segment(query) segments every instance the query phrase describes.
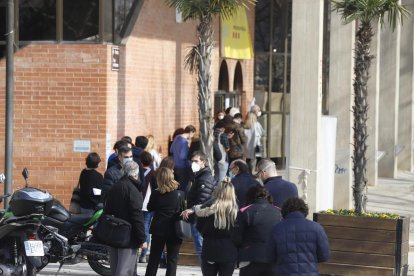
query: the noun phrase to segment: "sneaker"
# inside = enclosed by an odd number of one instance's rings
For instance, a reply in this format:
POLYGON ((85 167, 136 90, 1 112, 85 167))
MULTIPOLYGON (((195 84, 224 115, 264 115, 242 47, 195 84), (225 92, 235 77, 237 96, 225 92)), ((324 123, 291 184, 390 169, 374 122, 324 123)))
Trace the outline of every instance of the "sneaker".
POLYGON ((139 259, 139 263, 147 263, 147 260, 145 256, 144 257, 140 257, 139 259))

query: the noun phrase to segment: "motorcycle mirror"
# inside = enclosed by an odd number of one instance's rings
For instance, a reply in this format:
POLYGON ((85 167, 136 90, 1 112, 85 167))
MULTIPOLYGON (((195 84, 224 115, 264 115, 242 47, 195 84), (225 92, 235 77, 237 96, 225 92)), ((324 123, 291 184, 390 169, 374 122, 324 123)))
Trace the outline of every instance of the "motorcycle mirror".
POLYGON ((22 172, 22 174, 25 180, 26 186, 25 184, 26 189, 28 187, 28 183, 27 180, 29 176, 29 172, 27 168, 24 168, 22 172))
POLYGON ((24 168, 22 172, 23 177, 26 179, 29 177, 29 172, 27 168, 24 168))

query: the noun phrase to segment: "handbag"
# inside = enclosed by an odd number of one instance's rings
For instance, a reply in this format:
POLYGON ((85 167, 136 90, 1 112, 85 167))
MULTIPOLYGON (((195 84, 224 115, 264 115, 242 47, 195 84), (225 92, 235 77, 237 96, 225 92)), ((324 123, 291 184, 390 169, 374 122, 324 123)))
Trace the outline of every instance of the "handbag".
POLYGON ((72 196, 70 201, 69 212, 75 214, 80 214, 80 182, 78 182, 78 185, 73 189, 72 196))
POLYGON ((131 232, 132 227, 130 223, 120 218, 118 218, 112 215, 104 214, 99 220, 97 225, 94 230, 94 234, 96 235, 100 242, 109 246, 116 248, 125 248, 130 246, 131 232))
MULTIPOLYGON (((191 225, 190 223, 179 218, 179 220, 175 221, 174 225, 176 236, 181 239, 189 239, 192 237, 191 230, 191 225)), ((182 191, 178 191, 178 196, 177 213, 181 212, 183 208, 182 209, 183 204, 183 200, 181 196, 182 191)))

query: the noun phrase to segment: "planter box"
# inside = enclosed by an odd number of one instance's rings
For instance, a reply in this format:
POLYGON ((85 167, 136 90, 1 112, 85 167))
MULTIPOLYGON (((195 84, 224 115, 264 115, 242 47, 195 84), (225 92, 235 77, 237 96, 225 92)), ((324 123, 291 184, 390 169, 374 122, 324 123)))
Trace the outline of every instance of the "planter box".
POLYGON ((329 239, 331 251, 331 256, 328 262, 320 264, 319 271, 321 274, 342 275, 377 275, 381 276, 390 275, 407 275, 408 269, 409 233, 409 217, 402 218, 398 220, 367 217, 357 217, 314 213, 313 220, 321 224, 324 228, 329 239))

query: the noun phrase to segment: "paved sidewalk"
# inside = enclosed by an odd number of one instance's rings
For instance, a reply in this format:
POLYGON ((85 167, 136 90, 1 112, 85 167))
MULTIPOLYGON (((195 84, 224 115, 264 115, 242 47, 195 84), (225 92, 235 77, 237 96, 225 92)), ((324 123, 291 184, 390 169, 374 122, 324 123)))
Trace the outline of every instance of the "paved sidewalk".
MULTIPOLYGON (((64 265, 58 275, 96 276, 97 274, 89 266, 87 262, 85 262, 75 265, 64 265)), ((183 266, 178 266, 177 271, 177 275, 182 276, 203 276, 199 267, 183 266)), ((36 275, 55 275, 58 269, 59 265, 57 264, 50 264, 46 267, 39 273, 36 275)), ((146 264, 138 263, 138 274, 141 276, 145 275, 146 264)), ((156 275, 165 275, 166 269, 159 269, 156 275)), ((236 269, 233 275, 239 275, 239 271, 236 269)))

